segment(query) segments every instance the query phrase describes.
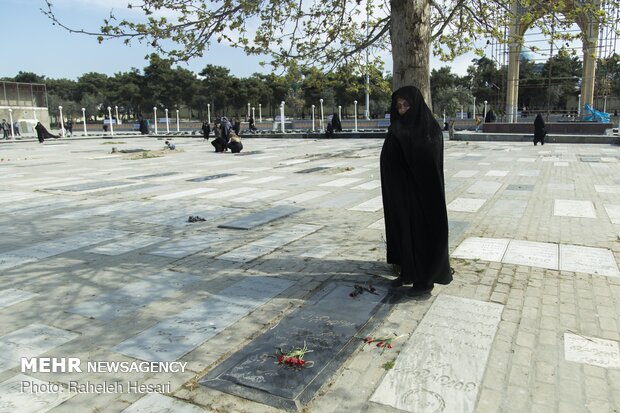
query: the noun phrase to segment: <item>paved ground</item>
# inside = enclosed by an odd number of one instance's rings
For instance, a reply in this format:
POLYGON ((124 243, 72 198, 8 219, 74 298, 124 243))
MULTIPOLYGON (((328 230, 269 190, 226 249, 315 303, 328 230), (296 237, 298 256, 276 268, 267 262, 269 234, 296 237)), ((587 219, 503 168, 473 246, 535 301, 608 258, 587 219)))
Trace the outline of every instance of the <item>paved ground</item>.
MULTIPOLYGON (((177 151, 159 152, 164 142, 151 138, 115 138, 113 142, 98 139, 1 145, 0 233, 0 412, 154 412, 167 407, 176 412, 274 412, 278 409, 202 387, 195 382, 295 309, 327 282, 387 284, 378 165, 381 140, 291 140, 246 139, 244 154, 213 154, 211 145, 198 139, 176 138, 177 151), (162 341, 160 330, 145 338, 158 355, 175 348, 170 360, 188 362, 184 373, 23 373, 19 357, 77 357, 84 361, 136 361, 116 347, 163 321, 199 310, 201 303, 229 288, 242 289, 244 281, 260 282, 265 275, 291 281, 217 333, 205 335, 183 353, 173 329, 162 341), (166 398, 125 391, 25 393, 19 383, 59 385, 119 380, 153 384, 166 398), (219 225, 271 207, 288 205, 303 208, 294 214, 248 230, 223 229, 219 225), (140 152, 111 154, 112 146, 118 150, 151 149, 149 157, 140 152), (190 214, 207 218, 204 222, 186 223, 190 214), (148 396, 159 408, 139 407, 148 396)), ((429 350, 415 332, 428 327, 429 313, 442 314, 438 296, 465 309, 477 307, 498 309, 498 319, 475 331, 465 327, 449 332, 449 337, 489 337, 488 343, 458 345, 443 359, 457 376, 476 369, 467 401, 455 410, 449 401, 459 399, 445 386, 436 391, 439 402, 415 406, 417 412, 620 412, 620 272, 620 146, 598 145, 446 142, 445 163, 446 191, 451 227, 450 247, 456 272, 453 284, 436 288, 428 300, 400 300, 376 328, 374 335, 401 334, 391 350, 380 352, 376 347, 360 345, 304 409, 309 412, 397 412, 404 405, 387 400, 391 391, 398 399, 421 374, 401 368, 429 350), (471 366, 459 359, 459 355, 477 357, 471 366), (402 375, 403 381, 391 386, 391 374, 402 375), (398 356, 393 370, 384 365, 398 356)), ((442 381, 430 370, 425 380, 442 381)))

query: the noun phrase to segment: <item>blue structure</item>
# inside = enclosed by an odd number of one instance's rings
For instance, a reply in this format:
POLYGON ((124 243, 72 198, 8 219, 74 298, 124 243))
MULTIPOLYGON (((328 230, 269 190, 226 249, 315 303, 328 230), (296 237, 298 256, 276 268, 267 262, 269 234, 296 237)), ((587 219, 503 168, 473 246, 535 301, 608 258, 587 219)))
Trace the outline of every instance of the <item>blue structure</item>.
POLYGON ((610 118, 610 114, 596 110, 596 109, 592 108, 589 104, 584 104, 584 111, 590 113, 590 115, 583 118, 584 121, 588 121, 605 123, 609 123, 611 122, 610 118))

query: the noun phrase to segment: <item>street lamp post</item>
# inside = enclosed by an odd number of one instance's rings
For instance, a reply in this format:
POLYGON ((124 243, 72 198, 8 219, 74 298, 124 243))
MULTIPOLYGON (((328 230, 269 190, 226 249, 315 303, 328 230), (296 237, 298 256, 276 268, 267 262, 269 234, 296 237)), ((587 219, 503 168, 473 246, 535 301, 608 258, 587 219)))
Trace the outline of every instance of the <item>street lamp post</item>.
POLYGON ((310 107, 312 107, 312 132, 316 131, 315 130, 315 106, 314 104, 310 107))
POLYGON ((357 100, 354 100, 354 129, 356 133, 358 130, 357 113, 357 100))
POLYGON ((319 123, 320 127, 320 131, 322 132, 324 131, 323 124, 323 101, 324 101, 321 97, 320 102, 320 119, 319 123))
POLYGON ((604 97, 604 101, 603 112, 607 113, 606 112, 607 100, 607 96, 605 95, 604 97))
POLYGON ((445 109, 443 109, 443 121, 444 125, 446 121, 446 116, 445 109))
POLYGON ((169 133, 169 125, 168 110, 169 109, 165 108, 166 127, 166 132, 169 133))
POLYGON ((476 115, 476 98, 474 95, 473 100, 473 118, 475 121, 476 115))
POLYGON ((178 134, 180 132, 179 117, 179 111, 177 108, 176 113, 176 130, 178 134))
POLYGON ((247 117, 249 120, 250 114, 250 110, 251 106, 250 102, 248 102, 247 106, 248 108, 248 112, 247 117))
POLYGON ((256 124, 255 113, 255 107, 253 107, 251 108, 252 112, 252 118, 256 124))
POLYGON ((208 112, 207 122, 210 124, 211 123, 210 120, 210 104, 207 104, 207 108, 208 112))
POLYGON ((15 141, 15 134, 14 130, 12 112, 13 110, 10 108, 8 109, 9 113, 9 117, 11 132, 11 140, 15 141))
POLYGON ((115 106, 115 111, 117 125, 118 124, 122 123, 119 121, 118 106, 115 106))
POLYGON ((338 107, 338 115, 340 120, 342 120, 342 116, 341 111, 342 106, 340 104, 338 107))
POLYGON ((484 104, 484 115, 483 122, 486 122, 487 108, 487 103, 488 103, 485 99, 484 104))
POLYGON ((285 112, 284 108, 285 102, 283 101, 281 101, 281 129, 283 134, 285 131, 285 112))
POLYGON ((154 126, 156 136, 158 134, 157 117, 157 107, 153 107, 154 113, 154 126))
POLYGON ((259 103, 259 122, 262 123, 262 105, 263 104, 259 103))
POLYGON ((110 126, 111 137, 112 136, 114 136, 114 131, 112 118, 111 111, 111 107, 109 106, 107 107, 108 111, 110 126))
POLYGON ((62 110, 62 106, 58 106, 59 110, 60 121, 61 129, 60 127, 61 133, 61 134, 64 138, 64 122, 62 110))
POLYGON ((577 116, 580 117, 581 113, 581 94, 579 94, 578 97, 578 101, 577 116))
POLYGON ((88 136, 87 134, 86 119, 85 112, 85 108, 81 108, 82 112, 83 126, 84 132, 84 136, 88 136))

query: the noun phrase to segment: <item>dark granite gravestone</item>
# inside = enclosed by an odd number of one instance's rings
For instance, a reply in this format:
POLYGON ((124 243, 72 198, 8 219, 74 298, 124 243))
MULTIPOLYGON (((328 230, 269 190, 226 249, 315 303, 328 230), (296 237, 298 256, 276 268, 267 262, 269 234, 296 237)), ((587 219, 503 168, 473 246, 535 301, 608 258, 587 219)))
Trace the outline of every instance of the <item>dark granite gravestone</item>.
POLYGON ((218 227, 222 228, 241 229, 250 229, 270 222, 275 220, 295 213, 304 210, 302 208, 286 205, 280 205, 268 209, 256 212, 220 225, 218 227))
POLYGON ((256 151, 250 151, 238 153, 237 152, 236 156, 244 156, 248 155, 261 154, 265 152, 258 150, 254 150, 256 151))
POLYGON ((95 181, 97 182, 92 182, 74 185, 63 186, 51 188, 45 188, 45 190, 62 191, 69 191, 76 192, 110 187, 119 186, 123 186, 132 185, 135 183, 131 182, 131 183, 123 181, 95 181))
POLYGON ((323 170, 330 169, 330 167, 313 167, 315 168, 311 168, 302 170, 295 172, 296 173, 302 174, 315 172, 323 170))
POLYGON ((449 237, 451 242, 460 242, 465 230, 469 226, 469 222, 463 221, 449 220, 449 237))
POLYGON ((286 317, 275 327, 267 331, 214 369, 200 381, 202 385, 280 408, 291 410, 297 410, 312 399, 315 394, 362 342, 358 337, 363 337, 372 328, 374 323, 383 318, 390 309, 386 303, 387 288, 378 288, 375 294, 365 293, 353 298, 348 295, 353 289, 353 284, 337 283, 330 283, 317 293, 301 307, 286 317), (303 360, 314 363, 310 366, 298 369, 278 364, 276 351, 279 347, 285 352, 305 345, 310 352, 306 353, 303 360))
POLYGON ((179 172, 161 172, 163 173, 152 174, 140 176, 130 177, 126 179, 147 179, 161 177, 175 175, 181 173, 179 172))
POLYGON ((235 175, 236 174, 226 173, 222 173, 224 174, 220 174, 203 177, 195 178, 187 180, 187 181, 192 182, 200 182, 212 180, 216 179, 235 175))
POLYGON ((510 184, 506 186, 505 190, 514 191, 532 191, 534 186, 535 185, 521 184, 510 184))

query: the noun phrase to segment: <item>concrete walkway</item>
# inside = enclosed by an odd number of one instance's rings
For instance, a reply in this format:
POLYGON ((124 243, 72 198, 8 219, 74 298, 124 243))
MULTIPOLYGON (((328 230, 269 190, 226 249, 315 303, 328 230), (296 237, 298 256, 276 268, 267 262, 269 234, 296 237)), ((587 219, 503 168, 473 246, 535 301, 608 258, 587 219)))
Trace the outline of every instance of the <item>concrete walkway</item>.
MULTIPOLYGON (((0 412, 278 412, 283 410, 201 386, 199 380, 302 306, 322 288, 334 282, 349 286, 367 283, 387 292, 390 270, 385 261, 379 166, 381 140, 363 139, 310 140, 246 138, 242 154, 214 153, 210 144, 199 139, 174 138, 177 151, 164 151, 162 141, 151 138, 117 136, 113 139, 64 140, 0 145, 1 209, 0 226, 0 412), (21 365, 21 358, 79 358, 82 372, 36 372, 21 365), (114 362, 138 363, 165 360, 174 371, 104 372, 114 362), (99 369, 86 370, 86 362, 102 362, 99 369), (189 215, 206 219, 188 224, 189 215), (112 146, 127 153, 111 153, 112 146)), ((388 350, 360 343, 303 408, 308 412, 620 412, 620 200, 620 146, 589 145, 446 141, 445 170, 452 264, 456 271, 454 283, 436 288, 426 300, 396 299, 369 333, 374 336, 399 336, 388 350)))

